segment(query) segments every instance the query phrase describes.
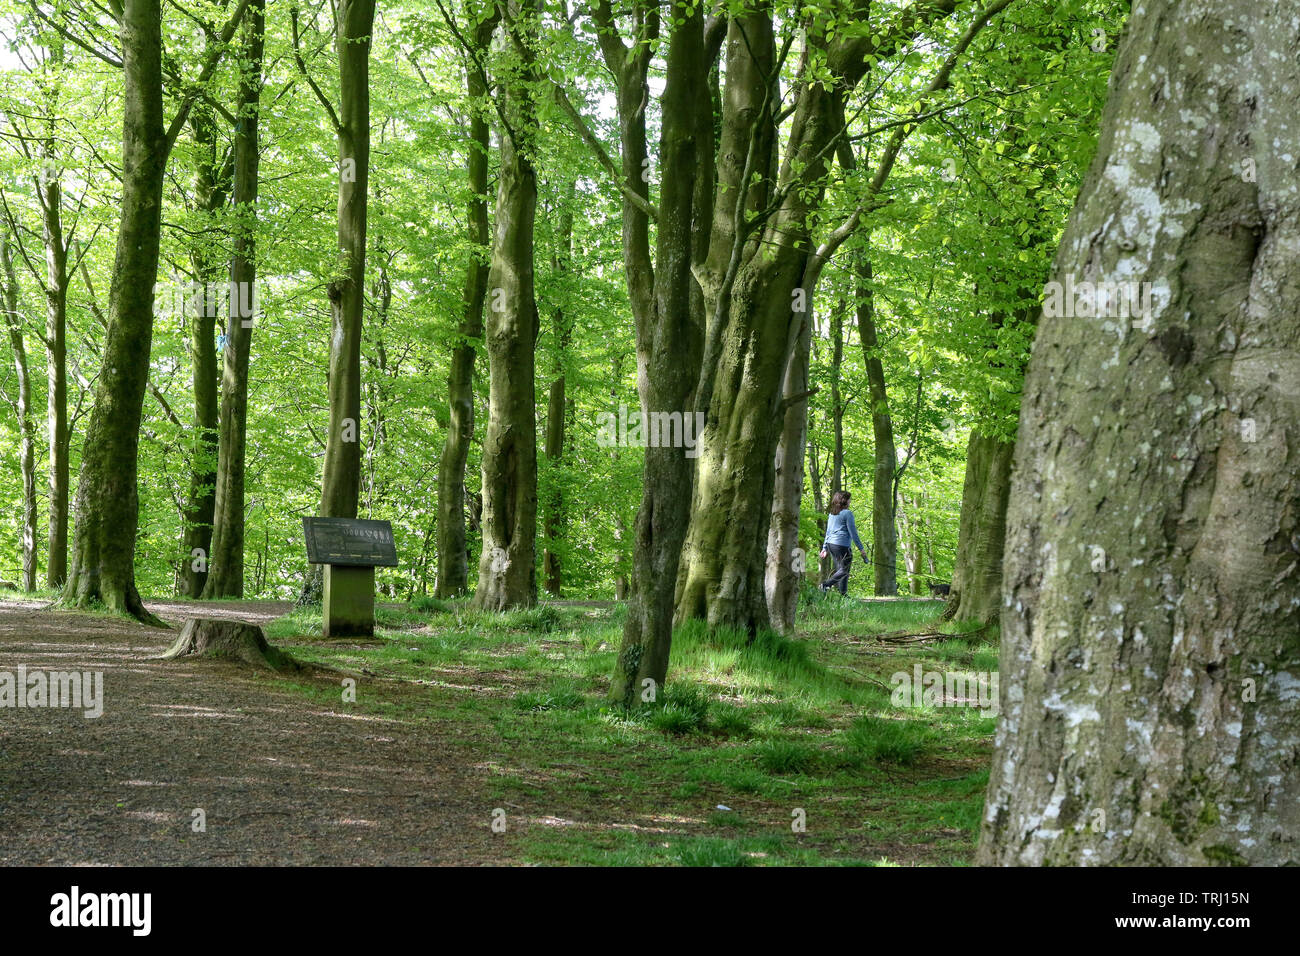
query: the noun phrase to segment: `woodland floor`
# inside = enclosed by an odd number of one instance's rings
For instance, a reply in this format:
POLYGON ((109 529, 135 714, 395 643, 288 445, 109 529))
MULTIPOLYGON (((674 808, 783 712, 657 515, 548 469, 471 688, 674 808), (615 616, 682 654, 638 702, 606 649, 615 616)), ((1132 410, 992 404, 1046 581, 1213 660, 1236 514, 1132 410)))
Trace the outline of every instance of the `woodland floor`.
MULTIPOLYGON (((316 624, 282 602, 147 602, 151 610, 175 627, 191 616, 229 617, 259 624, 273 642, 301 660, 336 668, 287 677, 220 662, 155 660, 177 635, 106 615, 60 611, 12 598, 0 601, 0 669, 103 671, 105 705, 99 719, 60 708, 0 709, 0 865, 551 864, 966 863, 978 825, 993 720, 946 712, 915 721, 918 742, 896 763, 881 762, 879 741, 839 742, 863 734, 860 715, 888 704, 883 675, 930 656, 942 666, 945 652, 878 646, 862 634, 935 614, 938 602, 898 602, 882 620, 859 620, 867 602, 814 615, 816 641, 784 642, 762 659, 747 649, 706 648, 681 637, 681 673, 705 683, 712 702, 687 692, 663 705, 649 725, 621 719, 602 704, 622 610, 601 602, 566 602, 543 613, 523 612, 498 627, 448 604, 422 613, 403 604, 381 607, 379 637, 368 643, 323 642, 316 624), (813 657, 778 664, 793 643, 813 647, 813 657), (359 681, 357 702, 344 702, 340 682, 350 673, 359 681), (808 816, 807 833, 791 833, 790 818, 801 807, 808 816), (192 830, 195 809, 206 813, 206 832, 192 830), (494 813, 506 821, 505 833, 492 832, 494 813)), ((986 665, 990 654, 952 640, 947 659, 986 665)))

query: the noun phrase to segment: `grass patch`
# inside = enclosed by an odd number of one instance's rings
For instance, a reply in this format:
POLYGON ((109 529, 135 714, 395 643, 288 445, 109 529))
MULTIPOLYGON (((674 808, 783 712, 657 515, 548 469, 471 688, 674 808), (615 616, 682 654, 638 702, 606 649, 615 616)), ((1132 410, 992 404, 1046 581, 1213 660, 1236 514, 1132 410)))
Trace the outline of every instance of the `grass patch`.
POLYGON ((854 754, 872 761, 910 765, 915 764, 935 735, 931 726, 923 720, 893 719, 874 716, 867 716, 855 720, 844 738, 844 746, 854 754))
MULTIPOLYGON (((626 611, 622 605, 595 607, 550 603, 506 613, 482 612, 465 599, 380 605, 375 641, 336 645, 320 641, 320 609, 298 609, 267 627, 268 637, 298 659, 365 673, 368 685, 355 706, 403 721, 437 721, 449 740, 472 746, 482 762, 488 805, 513 807, 511 819, 560 817, 571 825, 518 825, 518 850, 526 860, 545 863, 695 866, 965 864, 973 857, 995 721, 968 707, 899 708, 890 703, 890 675, 902 671, 995 671, 997 647, 956 638, 927 646, 877 643, 875 633, 934 627, 943 603, 928 600, 844 601, 834 594, 807 604, 795 635, 714 630, 692 621, 674 632, 668 682, 653 702, 627 710, 609 703, 609 688, 626 611), (791 832, 792 811, 807 812, 807 832, 791 832)), ((294 681, 304 694, 339 707, 337 692, 294 681)))

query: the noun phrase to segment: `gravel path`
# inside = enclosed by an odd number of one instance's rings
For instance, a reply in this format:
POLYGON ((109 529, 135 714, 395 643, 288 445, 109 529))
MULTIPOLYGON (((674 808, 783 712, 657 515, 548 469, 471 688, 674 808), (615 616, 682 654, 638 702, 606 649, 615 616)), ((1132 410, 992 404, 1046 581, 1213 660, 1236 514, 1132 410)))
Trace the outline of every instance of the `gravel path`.
MULTIPOLYGON (((341 702, 333 707, 278 688, 233 664, 152 661, 178 634, 111 619, 0 602, 0 670, 103 671, 104 715, 88 720, 80 709, 0 707, 0 865, 112 865, 451 864, 513 863, 510 834, 492 834, 483 755, 465 744, 439 736, 431 723, 363 714, 341 702), (206 832, 194 832, 197 808, 206 814, 206 832)), ((148 603, 149 609, 174 625, 190 616, 231 617, 263 625, 290 610, 286 602, 148 603)), ((340 686, 332 677, 320 676, 321 688, 340 686)))

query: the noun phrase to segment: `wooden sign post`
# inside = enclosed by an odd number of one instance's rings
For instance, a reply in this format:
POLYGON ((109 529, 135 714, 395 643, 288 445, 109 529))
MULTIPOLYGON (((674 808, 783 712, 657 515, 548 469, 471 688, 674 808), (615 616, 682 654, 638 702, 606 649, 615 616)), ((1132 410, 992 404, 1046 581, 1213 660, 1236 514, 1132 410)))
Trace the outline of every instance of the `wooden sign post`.
POLYGON ((325 637, 368 637, 374 635, 374 567, 379 566, 398 566, 398 561, 390 522, 361 519, 303 517, 304 529, 309 563, 324 565, 323 624, 325 637))

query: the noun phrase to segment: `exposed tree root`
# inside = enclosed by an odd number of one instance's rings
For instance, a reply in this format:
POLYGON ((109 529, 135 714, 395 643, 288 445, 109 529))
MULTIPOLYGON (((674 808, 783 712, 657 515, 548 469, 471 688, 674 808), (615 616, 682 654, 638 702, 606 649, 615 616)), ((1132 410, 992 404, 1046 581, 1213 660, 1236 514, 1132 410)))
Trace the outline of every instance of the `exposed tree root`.
POLYGON ((61 598, 50 606, 72 610, 95 611, 108 611, 127 615, 148 626, 170 630, 170 626, 147 609, 134 586, 129 586, 125 592, 106 596, 98 590, 85 589, 69 594, 72 589, 70 585, 61 598))

